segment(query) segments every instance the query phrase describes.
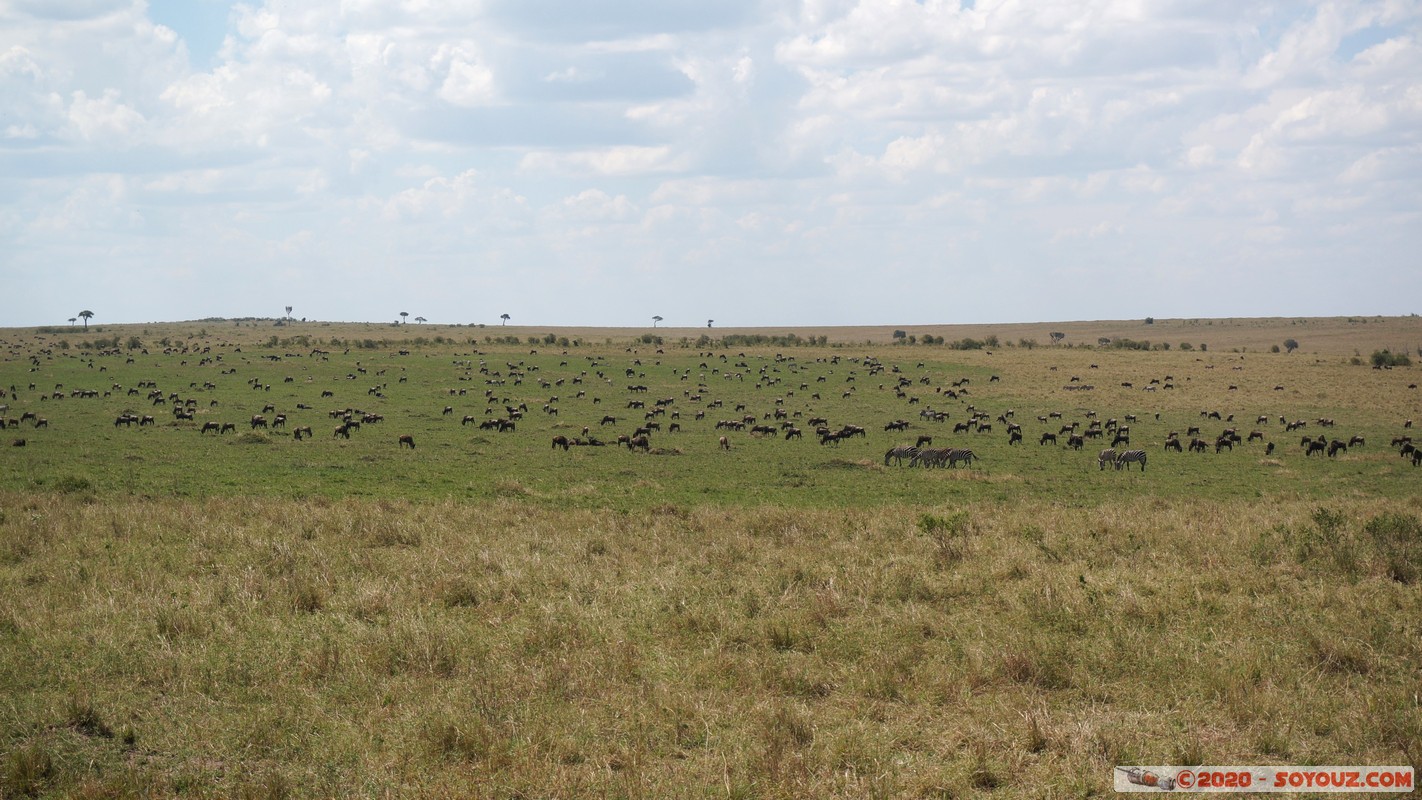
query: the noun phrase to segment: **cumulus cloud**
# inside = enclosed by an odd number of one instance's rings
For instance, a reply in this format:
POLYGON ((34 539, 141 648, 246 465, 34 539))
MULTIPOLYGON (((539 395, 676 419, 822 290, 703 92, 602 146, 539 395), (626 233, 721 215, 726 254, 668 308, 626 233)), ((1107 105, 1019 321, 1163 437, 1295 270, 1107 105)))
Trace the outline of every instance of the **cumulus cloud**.
MULTIPOLYGON (((586 311, 620 306, 602 287, 629 281, 657 296, 663 313, 735 323, 713 303, 767 316, 743 322, 873 322, 905 301, 886 287, 801 312, 714 289, 688 293, 679 276, 722 270, 736 283, 778 282, 785 291, 883 269, 918 288, 908 307, 922 321, 950 321, 934 299, 974 287, 989 299, 1008 280, 1022 289, 1016 304, 974 306, 986 319, 1059 316, 1056 298, 1081 281, 1167 261, 1183 315, 1209 316, 1212 293, 1195 290, 1236 274, 1242 259, 1264 272, 1346 259, 1421 291, 1414 264, 1422 158, 1422 9, 1396 0, 1224 3, 1081 0, 1067 4, 944 0, 591 0, 492 0, 455 4, 418 0, 249 0, 231 5, 213 58, 191 64, 182 32, 153 18, 145 0, 13 0, 0 6, 0 187, 0 241, 12 266, 64 263, 77 276, 103 251, 136 266, 150 253, 186 269, 231 267, 313 285, 339 260, 343 276, 379 281, 401 268, 434 271, 478 292, 501 270, 581 287, 578 302, 549 300, 546 322, 622 323, 586 311)), ((1100 281, 1111 288, 1072 316, 1121 314, 1144 290, 1129 282, 1100 281)), ((1297 298, 1283 285, 1264 313, 1286 313, 1297 298)), ((266 303, 234 286, 232 305, 266 303)), ((339 296, 362 317, 359 293, 339 296)))

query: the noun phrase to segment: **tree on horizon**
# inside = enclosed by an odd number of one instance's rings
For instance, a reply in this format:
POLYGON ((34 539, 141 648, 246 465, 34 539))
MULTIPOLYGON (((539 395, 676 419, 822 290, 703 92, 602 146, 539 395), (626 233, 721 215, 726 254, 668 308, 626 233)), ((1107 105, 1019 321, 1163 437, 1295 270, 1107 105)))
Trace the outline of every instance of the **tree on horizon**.
POLYGON ((654 327, 655 328, 659 322, 663 320, 663 317, 659 315, 655 315, 651 318, 653 319, 654 327))
POLYGON ((402 311, 398 314, 406 324, 409 323, 407 319, 410 313, 406 311, 402 311))
POLYGON ((502 320, 501 325, 506 325, 507 321, 511 318, 509 314, 505 313, 500 315, 502 320))
POLYGON ((95 316, 93 311, 85 309, 78 313, 77 317, 84 319, 84 326, 87 331, 88 320, 95 316))
POLYGON ((416 322, 422 324, 428 320, 422 316, 417 316, 415 319, 416 322))

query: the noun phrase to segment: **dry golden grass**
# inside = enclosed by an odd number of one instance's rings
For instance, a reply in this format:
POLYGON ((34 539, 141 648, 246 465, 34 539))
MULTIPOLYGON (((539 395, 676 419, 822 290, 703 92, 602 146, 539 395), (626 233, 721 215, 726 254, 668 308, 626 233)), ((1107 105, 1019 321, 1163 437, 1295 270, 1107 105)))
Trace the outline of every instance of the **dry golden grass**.
POLYGON ((1413 627, 1422 614, 1422 501, 1236 502, 1218 504, 1139 498, 1087 509, 1031 501, 919 510, 735 510, 665 506, 636 514, 538 509, 513 499, 486 506, 457 502, 114 499, 100 504, 69 496, 0 496, 0 678, 7 700, 0 708, 1 791, 6 796, 859 797, 958 796, 993 790, 1012 796, 1087 796, 1109 792, 1111 766, 1124 763, 1415 763, 1422 752, 1422 717, 1416 704, 1422 649, 1413 627))

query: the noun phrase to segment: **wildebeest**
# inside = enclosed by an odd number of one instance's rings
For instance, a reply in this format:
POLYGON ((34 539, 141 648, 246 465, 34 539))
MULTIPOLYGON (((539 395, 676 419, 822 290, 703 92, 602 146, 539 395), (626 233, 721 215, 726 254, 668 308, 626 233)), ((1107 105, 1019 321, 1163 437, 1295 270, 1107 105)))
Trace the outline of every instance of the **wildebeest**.
POLYGON ((649 437, 645 435, 638 435, 630 438, 628 442, 628 446, 629 450, 641 449, 645 452, 650 452, 650 444, 649 437))
POLYGON ((300 426, 293 429, 294 439, 300 442, 304 437, 312 439, 313 435, 312 429, 308 426, 300 426))
POLYGON ((213 421, 209 421, 204 423, 204 424, 200 430, 200 434, 204 434, 209 431, 218 432, 220 429, 219 423, 213 421))
POLYGON ((566 436, 560 435, 552 437, 552 450, 561 447, 566 451, 570 448, 570 443, 566 436))
POLYGON ((731 449, 731 445, 728 437, 724 436, 719 436, 719 445, 720 449, 729 450, 731 449))
POLYGON ((407 446, 411 449, 415 449, 415 444, 413 436, 407 434, 398 436, 397 445, 399 447, 403 447, 407 446))

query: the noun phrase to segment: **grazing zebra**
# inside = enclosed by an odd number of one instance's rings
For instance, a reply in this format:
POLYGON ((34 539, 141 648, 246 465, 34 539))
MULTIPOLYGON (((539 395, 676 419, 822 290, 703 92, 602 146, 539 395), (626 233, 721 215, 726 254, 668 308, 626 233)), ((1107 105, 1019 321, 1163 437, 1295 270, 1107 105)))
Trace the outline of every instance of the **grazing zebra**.
POLYGON ((895 460, 897 464, 901 465, 904 458, 909 458, 911 464, 914 457, 920 452, 918 446, 901 445, 893 448, 887 451, 884 458, 884 465, 888 466, 891 458, 895 460))
POLYGON ((921 465, 925 467, 942 466, 946 463, 948 456, 952 449, 949 448, 924 448, 910 458, 910 465, 921 465))
POLYGON ((955 467, 960 460, 970 467, 973 460, 978 459, 972 450, 963 448, 954 448, 947 451, 948 467, 955 467))
POLYGON ((1113 449, 1103 449, 1098 455, 1098 464, 1099 470, 1104 470, 1107 463, 1115 463, 1116 451, 1113 449))
POLYGON ((1120 470, 1128 464, 1133 462, 1140 464, 1142 473, 1145 470, 1147 459, 1146 451, 1138 449, 1133 450, 1126 450, 1117 454, 1115 460, 1115 469, 1120 470))

